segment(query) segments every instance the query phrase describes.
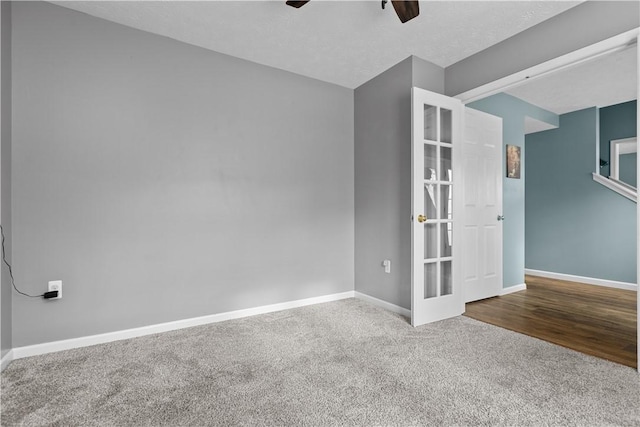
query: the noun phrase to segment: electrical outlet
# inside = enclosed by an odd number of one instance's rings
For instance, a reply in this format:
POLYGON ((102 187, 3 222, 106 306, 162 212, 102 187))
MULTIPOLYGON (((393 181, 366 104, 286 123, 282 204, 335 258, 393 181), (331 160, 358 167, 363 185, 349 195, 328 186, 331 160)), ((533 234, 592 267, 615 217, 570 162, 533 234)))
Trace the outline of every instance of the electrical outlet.
POLYGON ((384 260, 382 264, 382 265, 384 268, 385 273, 389 274, 390 272, 391 274, 391 260, 384 260))
POLYGON ((58 291, 58 296, 50 299, 61 299, 62 295, 62 283, 61 279, 56 281, 49 281, 48 284, 48 291, 58 291))

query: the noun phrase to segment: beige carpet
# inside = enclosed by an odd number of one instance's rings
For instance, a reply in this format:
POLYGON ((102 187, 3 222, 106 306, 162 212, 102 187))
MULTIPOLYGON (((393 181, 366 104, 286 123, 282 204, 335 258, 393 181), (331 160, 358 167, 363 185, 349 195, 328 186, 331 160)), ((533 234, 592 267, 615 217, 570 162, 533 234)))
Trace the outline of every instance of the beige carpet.
POLYGON ((1 375, 1 425, 108 425, 112 426, 167 425, 309 425, 585 425, 640 425, 640 376, 635 370, 463 317, 412 329, 404 318, 359 301, 350 299, 118 342, 14 361, 1 375))

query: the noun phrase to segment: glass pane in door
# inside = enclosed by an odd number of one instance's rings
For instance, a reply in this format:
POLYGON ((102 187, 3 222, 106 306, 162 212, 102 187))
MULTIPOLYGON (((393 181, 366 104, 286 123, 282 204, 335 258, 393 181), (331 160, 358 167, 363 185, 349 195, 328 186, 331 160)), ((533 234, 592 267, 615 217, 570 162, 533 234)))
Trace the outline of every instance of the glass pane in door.
POLYGON ((433 259, 437 257, 437 224, 433 223, 429 224, 427 222, 424 226, 425 252, 425 259, 433 259))
POLYGON ((438 286, 437 279, 437 263, 429 263, 424 265, 424 299, 430 298, 437 297, 437 290, 438 286))
POLYGON ((440 257, 448 257, 452 256, 452 247, 453 239, 452 241, 453 233, 453 225, 451 222, 449 222, 440 224, 441 230, 441 244, 440 257))
POLYGON ((441 147, 440 170, 440 180, 449 182, 452 181, 452 152, 451 148, 444 147, 441 147))
POLYGON ((437 107, 424 104, 424 139, 426 140, 437 141, 437 124, 438 120, 437 113, 437 107))
POLYGON ((452 294, 452 261, 445 261, 441 263, 441 281, 440 292, 441 296, 448 295, 452 294))
POLYGON ((452 143, 452 111, 447 109, 442 108, 440 111, 440 115, 441 123, 440 121, 441 131, 441 136, 440 141, 444 143, 452 143))
POLYGON ((424 180, 437 181, 437 167, 438 163, 437 158, 437 146, 429 144, 424 144, 424 180))
POLYGON ((452 209, 453 205, 452 185, 440 185, 440 204, 439 209, 440 215, 439 219, 448 220, 452 220, 453 216, 452 209))
POLYGON ((425 193, 424 200, 425 201, 424 214, 428 219, 436 219, 437 211, 436 207, 437 199, 437 184, 424 184, 425 189, 425 193))

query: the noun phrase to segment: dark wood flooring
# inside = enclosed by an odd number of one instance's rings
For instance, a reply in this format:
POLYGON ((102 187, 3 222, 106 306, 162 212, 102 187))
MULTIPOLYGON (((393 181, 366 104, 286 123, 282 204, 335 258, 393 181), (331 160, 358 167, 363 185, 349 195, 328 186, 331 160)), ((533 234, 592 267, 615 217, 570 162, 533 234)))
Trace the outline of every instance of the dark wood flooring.
POLYGON ((466 304, 466 316, 576 350, 588 354, 632 367, 637 368, 637 292, 531 276, 525 276, 527 290, 466 304))

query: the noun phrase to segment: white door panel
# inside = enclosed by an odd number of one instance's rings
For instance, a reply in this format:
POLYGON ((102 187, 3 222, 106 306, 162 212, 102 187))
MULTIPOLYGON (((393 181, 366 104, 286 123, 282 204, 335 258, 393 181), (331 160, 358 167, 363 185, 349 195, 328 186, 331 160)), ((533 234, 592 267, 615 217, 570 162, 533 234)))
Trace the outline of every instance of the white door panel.
POLYGON ((412 320, 414 326, 460 315, 464 310, 461 282, 462 272, 461 263, 457 261, 461 250, 462 234, 458 217, 462 210, 462 198, 457 193, 461 180, 459 163, 462 140, 462 105, 459 100, 413 87, 412 95, 412 320))
POLYGON ((464 114, 464 133, 461 154, 465 166, 462 171, 464 187, 462 190, 464 210, 462 217, 465 231, 462 245, 466 248, 463 261, 465 274, 463 279, 464 297, 465 303, 498 295, 502 288, 502 221, 498 219, 502 214, 502 119, 467 107, 464 114))

